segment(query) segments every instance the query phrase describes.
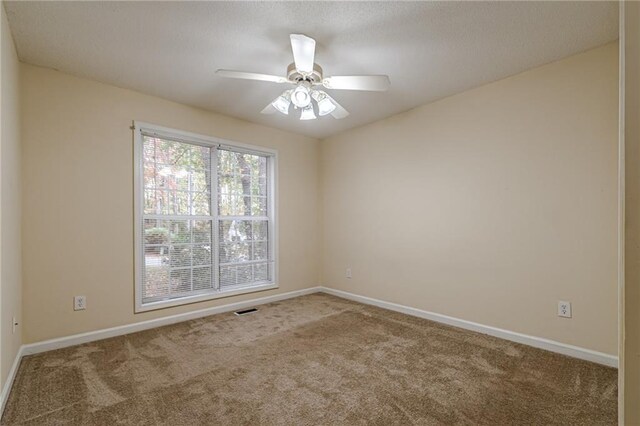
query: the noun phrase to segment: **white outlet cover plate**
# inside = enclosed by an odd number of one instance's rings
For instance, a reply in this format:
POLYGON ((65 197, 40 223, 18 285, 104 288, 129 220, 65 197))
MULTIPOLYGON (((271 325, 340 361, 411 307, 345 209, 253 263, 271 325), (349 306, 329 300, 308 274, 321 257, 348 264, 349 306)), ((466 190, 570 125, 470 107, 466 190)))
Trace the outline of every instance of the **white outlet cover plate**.
POLYGON ((571 308, 571 303, 566 301, 558 301, 558 315, 559 317, 570 318, 572 317, 571 308))
POLYGON ((86 308, 86 296, 75 296, 74 299, 74 310, 76 311, 81 310, 85 310, 86 308))

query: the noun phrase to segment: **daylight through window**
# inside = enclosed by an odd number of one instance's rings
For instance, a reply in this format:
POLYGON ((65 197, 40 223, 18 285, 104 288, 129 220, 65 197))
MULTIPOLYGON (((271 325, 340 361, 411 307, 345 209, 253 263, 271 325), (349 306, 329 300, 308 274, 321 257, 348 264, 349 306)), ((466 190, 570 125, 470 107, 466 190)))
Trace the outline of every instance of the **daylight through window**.
POLYGON ((230 292, 250 291, 275 284, 275 275, 273 205, 273 172, 275 153, 218 143, 202 136, 175 134, 153 128, 136 128, 137 165, 141 175, 137 180, 138 214, 140 234, 136 246, 137 273, 136 296, 138 310, 173 305, 220 296, 230 292))

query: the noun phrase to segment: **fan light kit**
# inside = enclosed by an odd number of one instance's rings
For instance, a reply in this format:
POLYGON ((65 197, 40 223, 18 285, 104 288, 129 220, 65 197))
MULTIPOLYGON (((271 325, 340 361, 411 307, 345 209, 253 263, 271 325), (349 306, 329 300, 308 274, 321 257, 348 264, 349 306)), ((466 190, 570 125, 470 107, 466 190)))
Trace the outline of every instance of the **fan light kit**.
POLYGON ((294 110, 300 110, 300 120, 312 120, 317 118, 316 111, 318 116, 332 115, 336 120, 348 116, 349 112, 345 109, 323 90, 318 90, 317 87, 336 90, 386 91, 390 85, 389 77, 385 75, 339 76, 323 77, 322 68, 314 62, 315 52, 315 39, 299 34, 291 34, 290 39, 295 63, 288 65, 286 77, 255 73, 220 69, 215 72, 219 75, 225 77, 263 81, 284 84, 294 84, 294 88, 286 90, 260 112, 270 114, 277 112, 288 115, 292 105, 294 110))

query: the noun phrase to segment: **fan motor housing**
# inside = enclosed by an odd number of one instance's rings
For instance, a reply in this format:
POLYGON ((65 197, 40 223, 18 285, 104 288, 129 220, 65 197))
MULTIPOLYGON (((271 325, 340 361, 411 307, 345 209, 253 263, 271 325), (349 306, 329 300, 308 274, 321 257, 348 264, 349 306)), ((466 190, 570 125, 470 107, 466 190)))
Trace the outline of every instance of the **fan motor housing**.
POLYGON ((323 77, 323 73, 322 69, 318 64, 314 63, 312 72, 307 74, 298 72, 296 68, 295 63, 291 63, 287 68, 287 77, 291 82, 296 83, 303 81, 308 81, 313 84, 321 84, 323 77))

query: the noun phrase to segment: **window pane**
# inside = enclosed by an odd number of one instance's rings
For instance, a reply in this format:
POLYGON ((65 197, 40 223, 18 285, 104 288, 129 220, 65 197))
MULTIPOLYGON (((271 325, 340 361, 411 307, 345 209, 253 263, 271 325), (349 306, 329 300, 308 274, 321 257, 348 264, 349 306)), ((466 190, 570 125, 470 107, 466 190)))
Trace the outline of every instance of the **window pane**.
POLYGON ((169 293, 169 269, 168 265, 154 264, 146 267, 144 273, 144 278, 143 299, 157 298, 167 296, 169 293))
POLYGON ((212 256, 211 237, 211 221, 203 220, 178 220, 144 219, 144 287, 142 291, 143 300, 148 301, 169 298, 182 297, 193 291, 201 291, 207 289, 213 289, 213 281, 211 273, 212 256))
POLYGON ((209 215, 211 194, 210 181, 211 166, 210 161, 211 152, 210 148, 158 138, 144 136, 143 145, 144 214, 196 215, 209 215))
POLYGON ((220 243, 242 242, 251 241, 252 239, 252 220, 219 220, 220 243))
POLYGON ((268 260, 268 249, 269 245, 267 236, 268 220, 219 220, 219 245, 220 243, 219 255, 220 263, 237 263, 258 260, 268 260))
POLYGON ((232 263, 245 262, 251 260, 251 247, 250 243, 244 242, 240 243, 228 243, 220 245, 219 255, 220 263, 232 263))
POLYGON ((263 283, 270 280, 269 271, 269 263, 251 263, 253 264, 241 265, 220 266, 220 284, 221 290, 229 289, 233 289, 233 287, 240 287, 250 285, 256 283, 263 283))
POLYGON ((211 272, 211 267, 200 267, 193 269, 193 290, 196 291, 208 289, 213 289, 213 284, 211 272))
POLYGON ((269 268, 268 264, 264 263, 265 264, 255 264, 254 267, 254 280, 257 281, 268 281, 269 279, 269 268))
POLYGON ((210 209, 210 197, 209 193, 205 192, 190 192, 191 199, 190 201, 192 209, 188 214, 207 216, 205 215, 209 215, 210 209))
POLYGON ((247 265, 245 266, 237 266, 237 279, 239 284, 247 284, 252 282, 253 281, 252 276, 252 265, 247 265))
POLYGON ((172 220, 168 222, 170 225, 170 241, 172 244, 176 244, 191 243, 191 226, 190 228, 191 221, 187 220, 172 220))
POLYGON ((152 219, 145 219, 143 232, 144 236, 144 241, 145 245, 167 245, 169 242, 169 223, 168 221, 152 219))
POLYGON ((193 224, 192 230, 193 240, 194 243, 211 243, 211 236, 212 238, 211 229, 211 221, 208 220, 204 221, 197 220, 192 222, 193 224))
POLYGON ((267 216, 267 201, 266 197, 255 196, 251 198, 251 207, 252 215, 257 216, 267 216))
POLYGON ((171 268, 176 268, 191 267, 191 247, 188 245, 172 245, 170 251, 170 264, 171 268))
POLYGON ((224 266, 220 268, 220 286, 222 290, 227 287, 236 285, 236 268, 231 266, 224 266))
POLYGON ((171 270, 170 274, 171 282, 171 293, 180 295, 180 293, 186 293, 191 291, 191 269, 179 269, 175 270, 171 270))
POLYGON ((268 243, 265 241, 261 242, 255 242, 254 245, 254 249, 253 253, 254 257, 254 260, 268 260, 268 243))
POLYGON ((194 245, 192 249, 193 266, 211 265, 212 258, 211 253, 211 245, 194 245))
POLYGON ((218 180, 219 202, 219 215, 224 216, 228 215, 241 216, 267 216, 266 198, 267 194, 267 157, 261 155, 219 150, 218 155, 218 180))
POLYGON ((254 241, 266 241, 268 238, 268 222, 265 220, 261 221, 255 220, 253 223, 253 235, 254 241))

